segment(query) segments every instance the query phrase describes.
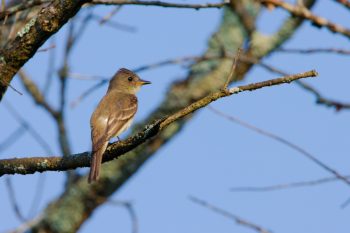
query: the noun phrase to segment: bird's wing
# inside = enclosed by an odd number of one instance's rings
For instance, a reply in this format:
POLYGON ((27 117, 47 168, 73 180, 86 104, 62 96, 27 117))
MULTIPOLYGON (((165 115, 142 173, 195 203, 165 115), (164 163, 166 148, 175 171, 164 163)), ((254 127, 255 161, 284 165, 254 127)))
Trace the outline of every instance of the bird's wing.
POLYGON ((101 100, 101 108, 97 107, 102 111, 97 110, 93 116, 95 124, 93 126, 91 123, 91 135, 93 148, 91 150, 96 151, 103 147, 107 140, 107 142, 112 138, 119 135, 122 131, 126 129, 127 124, 132 120, 137 110, 137 100, 136 96, 132 95, 121 95, 123 96, 118 96, 111 106, 104 106, 108 101, 101 100), (105 109, 108 108, 108 111, 105 109))
POLYGON ((108 119, 106 135, 107 135, 109 139, 117 136, 127 129, 129 127, 132 120, 136 113, 137 109, 137 100, 136 96, 132 95, 126 95, 117 102, 116 105, 110 107, 114 109, 112 110, 114 111, 110 111, 110 114, 108 119))

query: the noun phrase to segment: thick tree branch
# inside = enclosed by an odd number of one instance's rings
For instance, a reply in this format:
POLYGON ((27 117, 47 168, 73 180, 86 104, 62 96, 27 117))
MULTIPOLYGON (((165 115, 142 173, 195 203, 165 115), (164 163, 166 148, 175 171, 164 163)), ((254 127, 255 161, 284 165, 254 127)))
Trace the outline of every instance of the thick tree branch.
POLYGON ((14 76, 19 70, 35 53, 39 48, 49 37, 55 33, 71 18, 78 12, 81 7, 88 0, 55 0, 47 6, 41 9, 37 16, 32 18, 17 34, 16 38, 8 43, 7 44, 0 54, 0 100, 1 100, 11 81, 14 76))
MULTIPOLYGON (((317 72, 313 70, 307 72, 283 77, 236 87, 220 91, 210 94, 203 98, 193 103, 172 115, 159 120, 152 124, 146 126, 143 131, 130 138, 123 142, 117 142, 109 145, 103 159, 104 162, 110 161, 131 150, 157 134, 166 127, 175 121, 180 119, 206 106, 212 102, 224 97, 225 97, 245 91, 251 91, 265 87, 287 83, 289 83, 302 78, 317 76, 317 72)), ((65 157, 40 157, 0 160, 0 176, 7 174, 31 174, 36 172, 51 171, 62 171, 74 169, 78 167, 86 167, 90 166, 90 157, 88 152, 87 152, 65 157)))

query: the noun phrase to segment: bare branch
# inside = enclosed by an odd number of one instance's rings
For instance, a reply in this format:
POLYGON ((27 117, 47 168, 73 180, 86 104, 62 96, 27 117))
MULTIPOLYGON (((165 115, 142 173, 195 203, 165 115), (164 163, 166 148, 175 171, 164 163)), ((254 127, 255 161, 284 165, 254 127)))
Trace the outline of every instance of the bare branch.
POLYGON ((215 206, 205 201, 193 196, 189 196, 189 199, 193 202, 210 210, 227 218, 232 220, 238 224, 242 226, 247 227, 260 233, 272 233, 268 230, 267 230, 256 224, 246 220, 240 217, 225 210, 215 206))
POLYGON ((325 27, 331 31, 335 33, 338 33, 350 38, 350 30, 340 25, 334 23, 322 17, 314 15, 313 13, 306 8, 302 6, 298 5, 293 5, 289 3, 279 0, 260 0, 261 3, 266 4, 271 4, 277 7, 280 7, 286 10, 291 13, 291 14, 311 21, 315 26, 320 27, 325 27))
MULTIPOLYGON (((172 115, 156 121, 152 124, 145 126, 143 131, 128 139, 123 142, 119 141, 108 146, 107 150, 104 155, 103 162, 110 161, 135 148, 158 133, 173 122, 208 105, 212 102, 224 97, 225 97, 245 91, 251 91, 270 86, 293 82, 298 79, 317 76, 317 72, 314 70, 302 73, 250 84, 231 88, 227 91, 219 91, 211 94, 193 103, 172 115)), ((53 171, 62 171, 74 169, 78 167, 86 167, 90 166, 90 157, 88 152, 84 152, 62 158, 60 157, 39 157, 7 159, 0 160, 0 176, 7 174, 32 174, 36 172, 53 171)))
POLYGON ((129 5, 150 6, 154 6, 170 8, 181 8, 194 9, 196 10, 206 8, 221 8, 229 4, 229 3, 225 2, 221 3, 214 3, 194 4, 190 4, 174 3, 158 1, 140 1, 110 0, 94 0, 89 3, 95 5, 97 5, 95 4, 104 5, 118 5, 116 6, 125 5, 129 5))
POLYGON ((230 83, 235 71, 237 65, 237 61, 239 60, 242 49, 240 48, 239 48, 235 56, 234 57, 233 64, 231 68, 230 72, 223 87, 223 90, 227 90, 229 83, 230 83))
POLYGON ((217 110, 213 108, 210 108, 213 112, 221 116, 230 121, 238 124, 254 131, 262 135, 266 136, 275 140, 297 151, 310 160, 325 170, 331 173, 337 177, 339 179, 343 181, 347 184, 350 185, 350 181, 348 179, 332 168, 318 159, 313 155, 304 149, 297 145, 279 136, 267 131, 261 129, 240 120, 236 118, 223 113, 223 112, 217 110))
POLYGON ((49 103, 46 102, 45 98, 37 86, 27 75, 23 70, 20 70, 18 73, 19 76, 22 82, 22 83, 27 91, 31 96, 37 105, 44 108, 52 117, 56 119, 58 116, 58 112, 52 108, 49 103))

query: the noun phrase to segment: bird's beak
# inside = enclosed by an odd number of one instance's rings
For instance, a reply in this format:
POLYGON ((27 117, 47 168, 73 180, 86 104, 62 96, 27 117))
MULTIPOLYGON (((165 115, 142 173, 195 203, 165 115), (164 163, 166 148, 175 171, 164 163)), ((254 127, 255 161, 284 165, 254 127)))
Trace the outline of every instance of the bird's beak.
POLYGON ((147 85, 152 83, 149 81, 144 80, 140 79, 139 82, 141 85, 147 85))

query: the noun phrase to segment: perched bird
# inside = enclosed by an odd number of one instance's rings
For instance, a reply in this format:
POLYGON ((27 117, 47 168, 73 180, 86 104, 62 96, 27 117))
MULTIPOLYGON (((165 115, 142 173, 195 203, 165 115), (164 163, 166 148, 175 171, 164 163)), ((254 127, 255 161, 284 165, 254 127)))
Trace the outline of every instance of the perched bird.
POLYGON ((102 158, 110 139, 119 135, 124 131, 129 128, 136 113, 138 107, 136 94, 142 85, 149 84, 151 82, 142 80, 138 75, 127 69, 121 68, 110 81, 107 92, 94 111, 90 120, 92 144, 92 154, 90 171, 88 179, 88 183, 98 180, 102 161, 102 158))

